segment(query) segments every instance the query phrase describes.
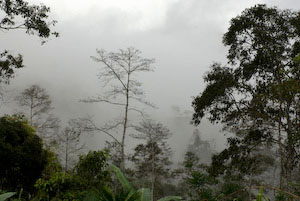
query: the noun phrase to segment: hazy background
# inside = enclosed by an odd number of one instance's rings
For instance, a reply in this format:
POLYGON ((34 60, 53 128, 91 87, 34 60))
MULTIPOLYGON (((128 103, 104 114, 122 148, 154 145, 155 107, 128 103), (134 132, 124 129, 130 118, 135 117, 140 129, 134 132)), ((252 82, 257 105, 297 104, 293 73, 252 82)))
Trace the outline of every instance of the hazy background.
MULTIPOLYGON (((118 115, 118 110, 108 107, 104 104, 87 104, 79 102, 79 100, 101 93, 104 89, 96 76, 100 65, 89 58, 96 54, 96 49, 104 49, 108 51, 116 51, 121 48, 132 46, 141 50, 145 58, 156 58, 155 72, 140 74, 139 78, 142 82, 147 99, 157 105, 158 109, 149 109, 148 112, 152 118, 165 124, 174 133, 170 143, 175 151, 174 158, 179 159, 185 150, 195 127, 189 124, 192 113, 191 103, 194 96, 198 95, 204 89, 203 76, 209 69, 209 65, 216 61, 226 63, 226 48, 222 43, 222 36, 229 26, 230 19, 237 16, 244 9, 259 3, 264 3, 270 6, 300 10, 300 0, 272 0, 268 1, 254 0, 147 0, 29 0, 30 3, 38 4, 42 3, 52 8, 50 18, 59 21, 54 29, 60 33, 60 37, 52 39, 42 46, 38 37, 25 35, 23 31, 0 32, 0 42, 3 48, 7 49, 14 53, 21 53, 24 57, 24 63, 27 67, 18 71, 16 76, 6 88, 5 100, 1 107, 1 113, 11 113, 16 111, 13 102, 13 97, 32 84, 37 84, 46 89, 51 96, 55 108, 54 112, 65 123, 68 119, 82 117, 89 115, 95 119, 98 125, 102 125, 105 121, 118 115)), ((216 139, 216 149, 221 150, 224 146, 224 133, 220 132, 220 126, 210 124, 206 120, 198 127, 204 140, 216 139)), ((104 138, 100 135, 87 137, 88 145, 95 150, 103 147, 104 138)), ((133 144, 128 137, 128 144, 133 144)))

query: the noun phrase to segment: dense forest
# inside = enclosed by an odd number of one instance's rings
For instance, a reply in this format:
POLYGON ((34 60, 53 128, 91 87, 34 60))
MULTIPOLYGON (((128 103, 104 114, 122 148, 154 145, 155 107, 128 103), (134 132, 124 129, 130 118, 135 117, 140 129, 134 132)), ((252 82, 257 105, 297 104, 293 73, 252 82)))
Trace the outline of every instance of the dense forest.
MULTIPOLYGON (((84 104, 102 104, 108 107, 116 107, 120 117, 106 122, 99 122, 91 117, 73 118, 64 124, 54 112, 51 98, 46 89, 38 85, 32 85, 13 98, 16 112, 0 117, 0 200, 65 201, 168 201, 173 200, 206 201, 300 200, 300 12, 259 4, 245 10, 230 21, 230 25, 223 37, 223 44, 228 48, 227 63, 223 64, 216 62, 210 66, 210 71, 204 75, 205 86, 203 91, 194 97, 191 104, 194 110, 190 119, 195 128, 184 155, 179 163, 172 161, 172 150, 169 143, 172 133, 167 127, 150 116, 145 108, 156 108, 155 104, 146 99, 138 74, 154 71, 154 58, 145 58, 139 49, 132 47, 113 52, 99 48, 91 59, 99 65, 100 72, 97 76, 104 90, 101 94, 78 100, 84 104), (231 135, 227 137, 227 148, 218 151, 213 143, 203 138, 197 126, 202 123, 203 119, 207 119, 213 124, 222 125, 222 129, 231 135), (85 136, 90 133, 108 137, 102 150, 91 150, 85 143, 85 136), (130 152, 126 146, 129 139, 138 142, 130 152)), ((0 0, 0 26, 1 34, 11 34, 13 30, 25 31, 23 34, 38 37, 43 44, 62 36, 55 30, 56 20, 49 20, 50 8, 44 5, 33 5, 23 0, 0 0)), ((17 79, 14 75, 24 67, 23 56, 4 49, 0 55, 0 82, 2 86, 9 85, 12 79, 17 79)), ((2 90, 0 96, 4 96, 6 92, 2 90)))

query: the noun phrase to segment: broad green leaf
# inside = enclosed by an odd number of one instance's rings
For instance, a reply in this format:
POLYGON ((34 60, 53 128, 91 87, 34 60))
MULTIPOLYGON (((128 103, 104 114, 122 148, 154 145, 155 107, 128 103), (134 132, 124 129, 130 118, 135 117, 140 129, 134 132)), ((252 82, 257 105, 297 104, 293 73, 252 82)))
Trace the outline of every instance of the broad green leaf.
POLYGON ((88 192, 86 196, 85 196, 83 200, 86 201, 99 201, 100 199, 98 193, 99 192, 91 191, 89 192, 88 192))
POLYGON ((17 193, 13 192, 9 192, 7 193, 1 194, 0 197, 0 201, 4 201, 9 198, 15 195, 17 193))
POLYGON ((92 194, 87 194, 84 198, 83 200, 86 201, 99 201, 98 197, 96 195, 92 194))
POLYGON ((174 201, 178 201, 183 200, 183 198, 179 196, 167 196, 165 197, 164 197, 158 200, 159 201, 169 201, 173 200, 174 201))
POLYGON ((113 201, 115 200, 114 197, 113 193, 111 191, 108 187, 104 187, 100 189, 99 190, 95 189, 89 191, 86 195, 84 199, 84 201, 113 201))
POLYGON ((103 187, 100 191, 100 198, 101 196, 102 200, 107 201, 115 201, 115 196, 116 196, 112 191, 111 189, 107 187, 103 187))
POLYGON ((137 191, 140 193, 140 201, 152 201, 152 194, 150 189, 146 188, 141 188, 137 191))
POLYGON ((113 165, 111 165, 111 168, 115 173, 122 186, 126 192, 129 192, 135 189, 133 187, 131 184, 124 175, 119 168, 113 165))
POLYGON ((140 201, 141 193, 138 191, 131 191, 126 198, 125 201, 140 201))

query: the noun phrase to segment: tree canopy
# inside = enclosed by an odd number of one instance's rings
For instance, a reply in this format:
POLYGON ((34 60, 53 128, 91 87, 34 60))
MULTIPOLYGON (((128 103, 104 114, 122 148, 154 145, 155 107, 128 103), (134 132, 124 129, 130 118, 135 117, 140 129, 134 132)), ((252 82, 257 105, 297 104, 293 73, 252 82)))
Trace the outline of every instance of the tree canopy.
MULTIPOLYGON (((52 20, 48 20, 50 8, 44 5, 31 5, 27 2, 22 0, 0 0, 0 30, 8 32, 9 31, 19 29, 25 30, 25 33, 31 35, 36 35, 42 39, 42 43, 44 43, 46 39, 53 35, 53 36, 58 37, 58 33, 51 30, 51 27, 55 25, 56 21, 52 20)), ((15 69, 22 68, 23 66, 23 59, 21 54, 15 56, 11 54, 5 49, 0 55, 0 81, 3 82, 8 83, 10 78, 14 76, 15 69)))
POLYGON ((56 24, 56 21, 47 21, 48 15, 50 11, 50 8, 44 5, 31 5, 27 2, 22 0, 0 0, 0 10, 2 14, 0 24, 0 29, 5 30, 24 29, 27 34, 36 35, 42 38, 47 38, 52 35, 58 36, 58 33, 51 31, 50 27, 56 24))
POLYGON ((33 192, 33 185, 37 179, 41 177, 43 170, 47 163, 47 151, 43 150, 42 140, 35 134, 35 130, 28 124, 26 120, 19 116, 5 116, 0 118, 0 188, 4 190, 15 190, 23 188, 26 192, 33 192))
MULTIPOLYGON (((227 58, 228 58, 228 64, 224 66, 215 62, 205 77, 206 87, 200 95, 194 98, 192 105, 195 111, 193 118, 193 122, 197 125, 206 114, 213 123, 220 122, 224 124, 225 128, 241 136, 248 136, 255 131, 260 133, 261 142, 269 142, 279 149, 280 157, 281 174, 280 179, 281 186, 285 185, 282 177, 290 175, 292 171, 299 163, 298 157, 299 153, 298 147, 299 141, 299 108, 300 86, 300 65, 295 59, 298 55, 300 51, 300 15, 296 12, 289 10, 281 10, 275 7, 270 8, 265 5, 256 5, 243 11, 240 15, 232 19, 228 31, 224 34, 223 41, 224 45, 229 47, 227 58)), ((257 146, 262 145, 258 142, 257 146)))
POLYGON ((75 168, 76 170, 77 175, 81 178, 82 182, 90 188, 94 188, 98 187, 106 182, 108 182, 110 178, 109 176, 108 165, 107 161, 109 155, 107 151, 90 151, 85 155, 80 156, 79 162, 78 163, 75 168))

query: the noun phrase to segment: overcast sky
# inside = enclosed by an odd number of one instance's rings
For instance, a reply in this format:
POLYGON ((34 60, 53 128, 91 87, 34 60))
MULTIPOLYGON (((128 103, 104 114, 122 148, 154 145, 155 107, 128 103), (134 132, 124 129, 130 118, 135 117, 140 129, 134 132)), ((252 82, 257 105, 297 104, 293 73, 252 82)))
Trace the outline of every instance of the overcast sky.
MULTIPOLYGON (((92 115, 104 122, 103 117, 109 116, 109 109, 96 105, 90 106, 77 101, 96 94, 101 94, 102 88, 96 75, 100 66, 89 58, 95 54, 97 48, 102 48, 108 51, 116 51, 121 48, 133 46, 141 50, 145 58, 156 58, 155 72, 142 74, 140 78, 148 100, 156 104, 160 108, 149 112, 153 117, 166 122, 168 118, 172 116, 171 109, 173 105, 179 106, 182 110, 191 110, 192 96, 198 95, 204 87, 203 76, 209 69, 209 65, 215 61, 226 62, 226 48, 222 44, 222 36, 228 28, 230 19, 241 13, 244 9, 259 3, 265 3, 270 6, 300 10, 300 0, 272 0, 266 1, 258 0, 140 0, 28 0, 35 4, 43 3, 51 8, 51 18, 58 21, 55 30, 59 32, 61 36, 51 40, 41 46, 40 41, 37 37, 26 35, 21 31, 0 32, 0 41, 3 47, 15 53, 23 54, 26 68, 19 70, 16 77, 9 87, 19 92, 32 84, 38 84, 47 89, 52 97, 56 113, 63 118, 74 118, 86 115, 92 115)), ((211 125, 200 125, 200 131, 218 136, 218 129, 211 125)), ((182 139, 182 137, 176 137, 173 139, 182 139)))

